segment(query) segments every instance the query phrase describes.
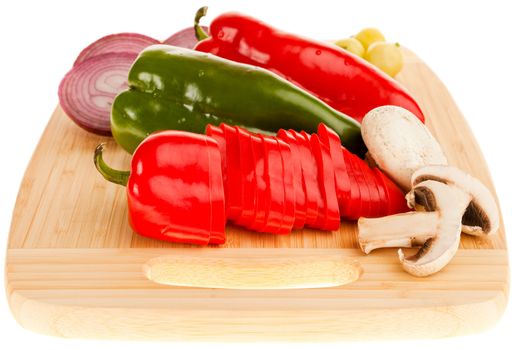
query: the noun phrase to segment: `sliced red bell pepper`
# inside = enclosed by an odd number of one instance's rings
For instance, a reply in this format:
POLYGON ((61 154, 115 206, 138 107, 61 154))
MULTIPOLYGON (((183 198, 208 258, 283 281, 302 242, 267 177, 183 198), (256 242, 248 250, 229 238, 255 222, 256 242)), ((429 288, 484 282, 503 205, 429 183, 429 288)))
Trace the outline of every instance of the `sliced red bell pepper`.
POLYGON ((306 197, 306 225, 311 225, 315 223, 319 214, 319 201, 321 200, 321 196, 318 187, 316 176, 317 173, 315 161, 310 149, 308 140, 302 135, 293 130, 289 130, 291 136, 297 140, 297 143, 300 154, 304 186, 306 197))
POLYGON ((306 220, 306 197, 304 189, 303 178, 301 163, 301 157, 297 142, 297 140, 286 130, 280 129, 277 135, 277 137, 286 142, 290 146, 292 161, 294 172, 295 205, 295 219, 293 227, 299 229, 304 227, 306 220))
POLYGON ((234 222, 239 219, 242 211, 242 199, 241 190, 242 184, 239 149, 238 138, 237 132, 235 128, 222 123, 220 127, 224 132, 226 148, 226 162, 227 166, 226 171, 227 184, 225 192, 226 200, 226 212, 228 219, 234 222))
POLYGON ((256 199, 255 190, 255 175, 254 171, 255 167, 254 162, 254 157, 252 152, 251 135, 248 131, 239 127, 235 127, 238 135, 239 149, 239 153, 240 157, 239 162, 241 170, 241 176, 242 184, 241 188, 242 204, 242 209, 240 217, 234 222, 237 224, 243 226, 247 226, 251 224, 254 216, 255 208, 255 197, 256 199))
POLYGON ((315 156, 318 168, 318 172, 317 181, 319 185, 321 194, 325 205, 323 217, 319 216, 317 221, 314 226, 314 227, 326 230, 338 230, 340 223, 340 219, 338 203, 336 195, 334 169, 327 145, 323 143, 317 135, 313 134, 311 137, 310 142, 313 154, 315 156))
POLYGON ((348 204, 351 191, 351 187, 346 165, 343 155, 343 146, 338 135, 323 123, 318 125, 318 134, 321 140, 328 146, 333 164, 335 175, 336 191, 340 214, 340 216, 346 217, 348 210, 348 204))
POLYGON ((211 214, 211 219, 210 237, 209 244, 224 244, 226 239, 225 232, 225 226, 226 222, 225 213, 224 190, 221 163, 221 155, 218 144, 215 139, 209 137, 205 137, 209 159, 209 167, 210 183, 209 188, 210 192, 211 214))
POLYGON ((277 142, 281 156, 283 171, 284 199, 284 210, 280 233, 290 233, 294 225, 296 215, 295 210, 294 166, 290 145, 278 138, 275 138, 277 142))

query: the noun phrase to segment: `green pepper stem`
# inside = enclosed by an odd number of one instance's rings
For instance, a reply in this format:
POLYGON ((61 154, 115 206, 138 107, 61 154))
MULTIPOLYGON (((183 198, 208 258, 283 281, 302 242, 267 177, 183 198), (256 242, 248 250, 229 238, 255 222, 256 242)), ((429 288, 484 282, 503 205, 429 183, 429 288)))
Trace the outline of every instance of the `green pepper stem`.
POLYGON ((126 186, 130 175, 130 171, 124 171, 116 170, 108 166, 103 159, 103 151, 106 144, 102 143, 97 146, 95 150, 94 157, 94 162, 95 166, 98 171, 104 178, 110 182, 124 186, 126 186))
POLYGON ((200 19, 204 16, 206 15, 208 7, 204 6, 205 7, 202 7, 197 11, 194 19, 194 23, 195 35, 198 41, 200 41, 209 38, 208 34, 205 32, 199 24, 200 19))

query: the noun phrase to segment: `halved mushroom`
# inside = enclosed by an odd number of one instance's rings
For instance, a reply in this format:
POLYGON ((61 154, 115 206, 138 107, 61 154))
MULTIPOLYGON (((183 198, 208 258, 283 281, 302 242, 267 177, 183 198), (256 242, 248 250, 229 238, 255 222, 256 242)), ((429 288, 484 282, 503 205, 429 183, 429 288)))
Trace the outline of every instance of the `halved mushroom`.
POLYGON ((419 277, 428 276, 441 270, 452 258, 457 250, 460 240, 461 220, 472 198, 470 194, 458 187, 431 180, 427 180, 416 185, 411 192, 416 203, 421 203, 427 211, 421 212, 411 212, 373 219, 361 218, 358 223, 359 231, 359 243, 363 251, 367 253, 374 249, 384 247, 411 247, 417 245, 422 245, 415 255, 406 258, 401 248, 398 252, 400 260, 404 269, 411 274, 419 277))
POLYGON ((435 164, 447 164, 447 160, 439 144, 425 125, 421 123, 415 115, 403 108, 396 106, 381 106, 372 110, 365 115, 361 125, 361 131, 363 139, 368 149, 367 157, 405 190, 409 190, 411 185, 410 179, 414 171, 425 166, 435 164))
MULTIPOLYGON (((417 170, 412 176, 411 181, 412 187, 426 180, 432 180, 459 187, 472 195, 471 201, 462 218, 462 232, 472 235, 481 236, 485 236, 493 234, 497 232, 499 225, 499 212, 496 202, 487 187, 475 178, 459 169, 451 166, 437 165, 430 165, 417 170)), ((410 208, 415 208, 419 203, 415 200, 415 196, 407 196, 407 201, 410 208)))

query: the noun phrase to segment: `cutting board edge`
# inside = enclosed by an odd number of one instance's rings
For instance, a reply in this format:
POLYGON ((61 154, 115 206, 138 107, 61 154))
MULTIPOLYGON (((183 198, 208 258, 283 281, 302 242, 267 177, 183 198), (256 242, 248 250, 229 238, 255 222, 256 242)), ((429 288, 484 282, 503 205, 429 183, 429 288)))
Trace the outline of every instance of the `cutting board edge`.
MULTIPOLYGON (((242 303, 236 303, 228 296, 222 297, 223 293, 239 293, 235 291, 204 289, 192 289, 201 294, 173 299, 172 293, 180 293, 180 288, 170 289, 150 283, 145 287, 133 286, 127 290, 137 292, 138 287, 144 294, 144 300, 139 300, 138 307, 131 307, 136 300, 121 293, 120 298, 126 297, 126 302, 107 308, 96 300, 97 306, 79 305, 89 298, 100 298, 112 290, 90 286, 90 291, 72 282, 63 290, 51 285, 42 289, 31 279, 27 283, 23 276, 23 264, 61 264, 63 270, 52 273, 48 279, 59 278, 59 274, 73 271, 73 260, 78 265, 74 249, 33 249, 31 253, 21 249, 9 249, 7 253, 6 276, 6 290, 11 312, 20 325, 35 332, 61 337, 205 341, 317 341, 423 338, 454 336, 478 332, 493 326, 505 311, 508 300, 508 267, 506 250, 492 250, 481 249, 461 251, 453 264, 462 265, 478 256, 472 263, 478 265, 483 260, 489 260, 489 270, 497 284, 466 303, 463 296, 457 304, 448 299, 433 306, 416 299, 411 307, 390 307, 386 298, 379 308, 344 306, 349 304, 327 305, 319 296, 307 297, 312 293, 338 291, 330 288, 296 291, 292 297, 300 296, 305 302, 317 300, 318 308, 302 308, 292 299, 283 299, 279 293, 271 297, 265 292, 256 307, 253 302, 260 291, 242 291, 242 303), (73 299, 77 289, 81 291, 81 298, 73 299)), ((75 273, 86 276, 97 269, 96 264, 102 262, 119 266, 123 263, 130 262, 129 270, 138 270, 142 261, 165 253, 166 249, 95 249, 77 253, 89 256, 75 273)), ((367 273, 376 274, 382 267, 380 261, 395 253, 388 249, 376 255, 362 256, 354 249, 340 249, 340 255, 358 257, 367 273), (371 263, 365 266, 367 257, 371 263)), ((248 252, 268 256, 274 248, 195 250, 198 254, 231 256, 248 252)), ((337 249, 305 249, 282 248, 299 254, 314 254, 331 253, 337 249)), ((349 303, 360 302, 368 291, 364 285, 353 292, 358 295, 349 303)), ((113 278, 108 275, 99 275, 107 286, 113 278)), ((410 285, 400 287, 405 291, 421 281, 411 281, 410 285)), ((455 270, 446 272, 445 280, 450 280, 455 270)), ((405 299, 411 296, 408 292, 399 291, 405 299)), ((179 254, 186 254, 187 248, 175 250, 179 254)), ((424 279, 425 284, 436 282, 424 279)))
POLYGON ((503 314, 508 300, 504 293, 497 293, 494 299, 475 304, 449 305, 437 310, 426 308, 418 308, 365 311, 356 312, 352 311, 324 311, 306 316, 295 313, 290 314, 285 318, 281 312, 259 313, 256 318, 238 317, 231 312, 223 310, 223 317, 210 318, 211 311, 197 314, 189 309, 168 316, 171 310, 151 310, 128 308, 82 307, 54 304, 28 298, 18 291, 14 291, 8 296, 12 315, 23 328, 40 334, 68 338, 188 341, 220 341, 225 342, 248 341, 322 341, 440 338, 465 335, 480 332, 490 328, 496 324, 503 314), (278 331, 284 322, 295 322, 298 316, 301 320, 301 324, 295 324, 292 333, 278 331), (421 315, 416 322, 411 322, 411 315, 421 315), (384 331, 379 331, 375 324, 385 324, 384 331), (221 326, 212 326, 212 322, 216 322, 221 326), (432 327, 432 321, 436 321, 436 327, 432 327), (378 317, 378 313, 386 315, 378 317), (208 333, 203 332, 207 327, 208 333))

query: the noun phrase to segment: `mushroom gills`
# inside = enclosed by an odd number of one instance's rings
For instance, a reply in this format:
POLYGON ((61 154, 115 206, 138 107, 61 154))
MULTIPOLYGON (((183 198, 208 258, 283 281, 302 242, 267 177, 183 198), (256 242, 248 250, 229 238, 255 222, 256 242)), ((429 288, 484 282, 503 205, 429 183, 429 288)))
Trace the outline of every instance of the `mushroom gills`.
MULTIPOLYGON (((471 195, 471 201, 466 210, 462 218, 462 232, 467 234, 481 236, 490 235, 496 233, 499 227, 499 213, 498 208, 493 196, 486 186, 477 179, 457 168, 451 166, 441 165, 432 165, 420 169, 415 172, 410 180, 413 187, 426 180, 432 180, 459 187, 471 195)), ((407 202, 410 208, 414 208, 417 204, 421 204, 418 199, 407 195, 407 202)))

